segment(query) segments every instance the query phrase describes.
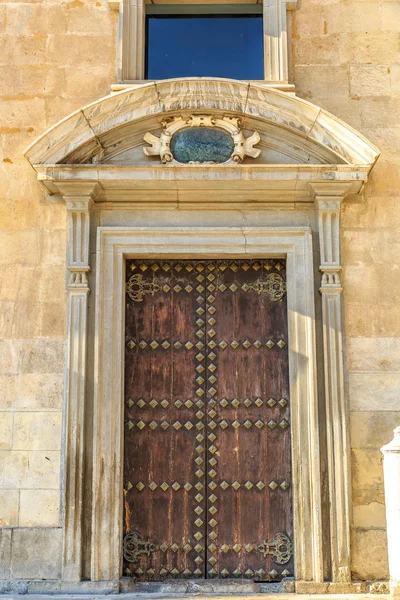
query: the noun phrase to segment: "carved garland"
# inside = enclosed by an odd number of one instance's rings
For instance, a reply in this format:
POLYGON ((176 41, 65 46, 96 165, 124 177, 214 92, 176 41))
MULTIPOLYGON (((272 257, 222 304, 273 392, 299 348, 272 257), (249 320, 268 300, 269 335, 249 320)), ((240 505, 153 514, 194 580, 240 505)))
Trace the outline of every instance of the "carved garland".
POLYGON ((159 138, 148 131, 144 137, 144 141, 148 142, 151 146, 143 149, 146 156, 160 156, 161 163, 178 163, 174 156, 170 146, 173 135, 179 131, 184 129, 196 127, 218 128, 230 134, 233 140, 234 148, 232 155, 224 164, 237 163, 241 163, 246 156, 254 158, 258 158, 261 151, 253 147, 261 140, 259 133, 255 132, 246 139, 241 128, 241 119, 238 117, 231 117, 225 116, 221 118, 214 117, 213 115, 191 115, 186 118, 179 116, 162 120, 161 124, 164 129, 159 138))

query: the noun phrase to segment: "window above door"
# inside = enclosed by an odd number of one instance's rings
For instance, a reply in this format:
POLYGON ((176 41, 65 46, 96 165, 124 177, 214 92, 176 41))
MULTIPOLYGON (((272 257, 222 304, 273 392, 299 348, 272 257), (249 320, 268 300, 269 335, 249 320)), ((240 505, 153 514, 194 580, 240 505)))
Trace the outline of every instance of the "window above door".
POLYGON ((117 48, 118 82, 112 89, 117 90, 133 84, 170 78, 191 77, 217 77, 264 82, 279 89, 293 91, 294 87, 289 84, 288 51, 288 28, 291 24, 286 12, 297 7, 297 0, 286 0, 226 1, 187 2, 176 0, 172 3, 143 0, 109 0, 110 8, 118 9, 120 13, 117 48))
POLYGON ((263 43, 263 17, 261 4, 195 5, 166 5, 146 5, 145 54, 145 78, 152 80, 191 76, 259 80, 264 78, 263 43))

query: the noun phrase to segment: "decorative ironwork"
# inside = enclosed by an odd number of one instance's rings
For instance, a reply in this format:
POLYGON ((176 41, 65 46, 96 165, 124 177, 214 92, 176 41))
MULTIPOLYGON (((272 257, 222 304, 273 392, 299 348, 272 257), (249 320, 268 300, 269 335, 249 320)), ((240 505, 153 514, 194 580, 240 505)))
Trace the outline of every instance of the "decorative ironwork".
POLYGON ((293 545, 290 539, 286 534, 282 533, 277 533, 274 540, 271 542, 263 541, 265 542, 257 546, 257 550, 263 554, 265 558, 269 555, 273 556, 273 561, 278 564, 285 564, 289 562, 293 554, 293 545))
POLYGON ((123 555, 126 561, 130 563, 138 563, 140 555, 147 555, 149 558, 151 554, 157 550, 156 545, 149 539, 146 541, 140 539, 138 532, 134 531, 127 534, 124 539, 123 544, 123 555))
POLYGON ((265 278, 267 279, 260 278, 252 284, 248 284, 248 289, 251 289, 259 294, 267 294, 270 298, 272 302, 280 301, 283 297, 286 291, 286 285, 285 281, 281 275, 276 273, 271 273, 265 278))
POLYGON ((127 291, 128 295, 132 301, 137 302, 142 302, 145 295, 149 294, 153 296, 156 292, 160 291, 160 286, 153 281, 144 281, 142 274, 133 274, 130 278, 127 284, 127 291))

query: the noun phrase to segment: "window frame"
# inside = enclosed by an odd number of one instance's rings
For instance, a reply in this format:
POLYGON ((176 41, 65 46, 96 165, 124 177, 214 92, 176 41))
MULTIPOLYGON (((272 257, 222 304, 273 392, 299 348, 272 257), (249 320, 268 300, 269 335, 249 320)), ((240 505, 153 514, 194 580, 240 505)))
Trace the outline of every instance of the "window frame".
MULTIPOLYGON (((146 81, 152 81, 145 79, 145 46, 146 6, 158 7, 149 10, 166 10, 169 5, 155 4, 147 5, 145 0, 108 0, 110 8, 119 10, 117 41, 117 73, 118 83, 114 88, 122 90, 124 85, 141 84, 146 81)), ((286 91, 294 91, 294 86, 289 83, 289 67, 290 49, 288 45, 288 29, 290 32, 290 11, 297 9, 300 0, 263 0, 255 4, 246 4, 249 7, 262 5, 263 19, 264 57, 264 79, 259 82, 286 91)), ((196 10, 200 10, 199 5, 204 4, 204 10, 211 11, 217 7, 220 12, 223 6, 238 6, 243 11, 243 2, 237 2, 233 0, 229 5, 216 3, 209 4, 192 2, 196 5, 196 10)), ((175 5, 179 5, 181 10, 188 10, 189 6, 184 2, 175 1, 175 5)))

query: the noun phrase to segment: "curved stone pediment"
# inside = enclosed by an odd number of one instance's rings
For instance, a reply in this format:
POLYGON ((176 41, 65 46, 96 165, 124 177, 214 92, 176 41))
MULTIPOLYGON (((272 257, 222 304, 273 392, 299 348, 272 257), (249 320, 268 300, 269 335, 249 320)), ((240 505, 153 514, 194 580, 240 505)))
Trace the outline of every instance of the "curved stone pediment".
POLYGON ((241 126, 244 132, 258 131, 261 139, 258 147, 262 151, 256 161, 246 158, 244 163, 269 164, 361 165, 372 167, 380 152, 362 136, 346 124, 315 105, 291 95, 246 82, 224 79, 185 78, 145 84, 103 98, 73 113, 48 130, 26 149, 25 155, 33 165, 66 164, 154 164, 155 160, 144 155, 143 150, 146 144, 142 139, 147 132, 157 135, 162 131, 161 121, 167 116, 187 116, 198 113, 208 114, 217 118, 233 116, 241 118, 241 126))

